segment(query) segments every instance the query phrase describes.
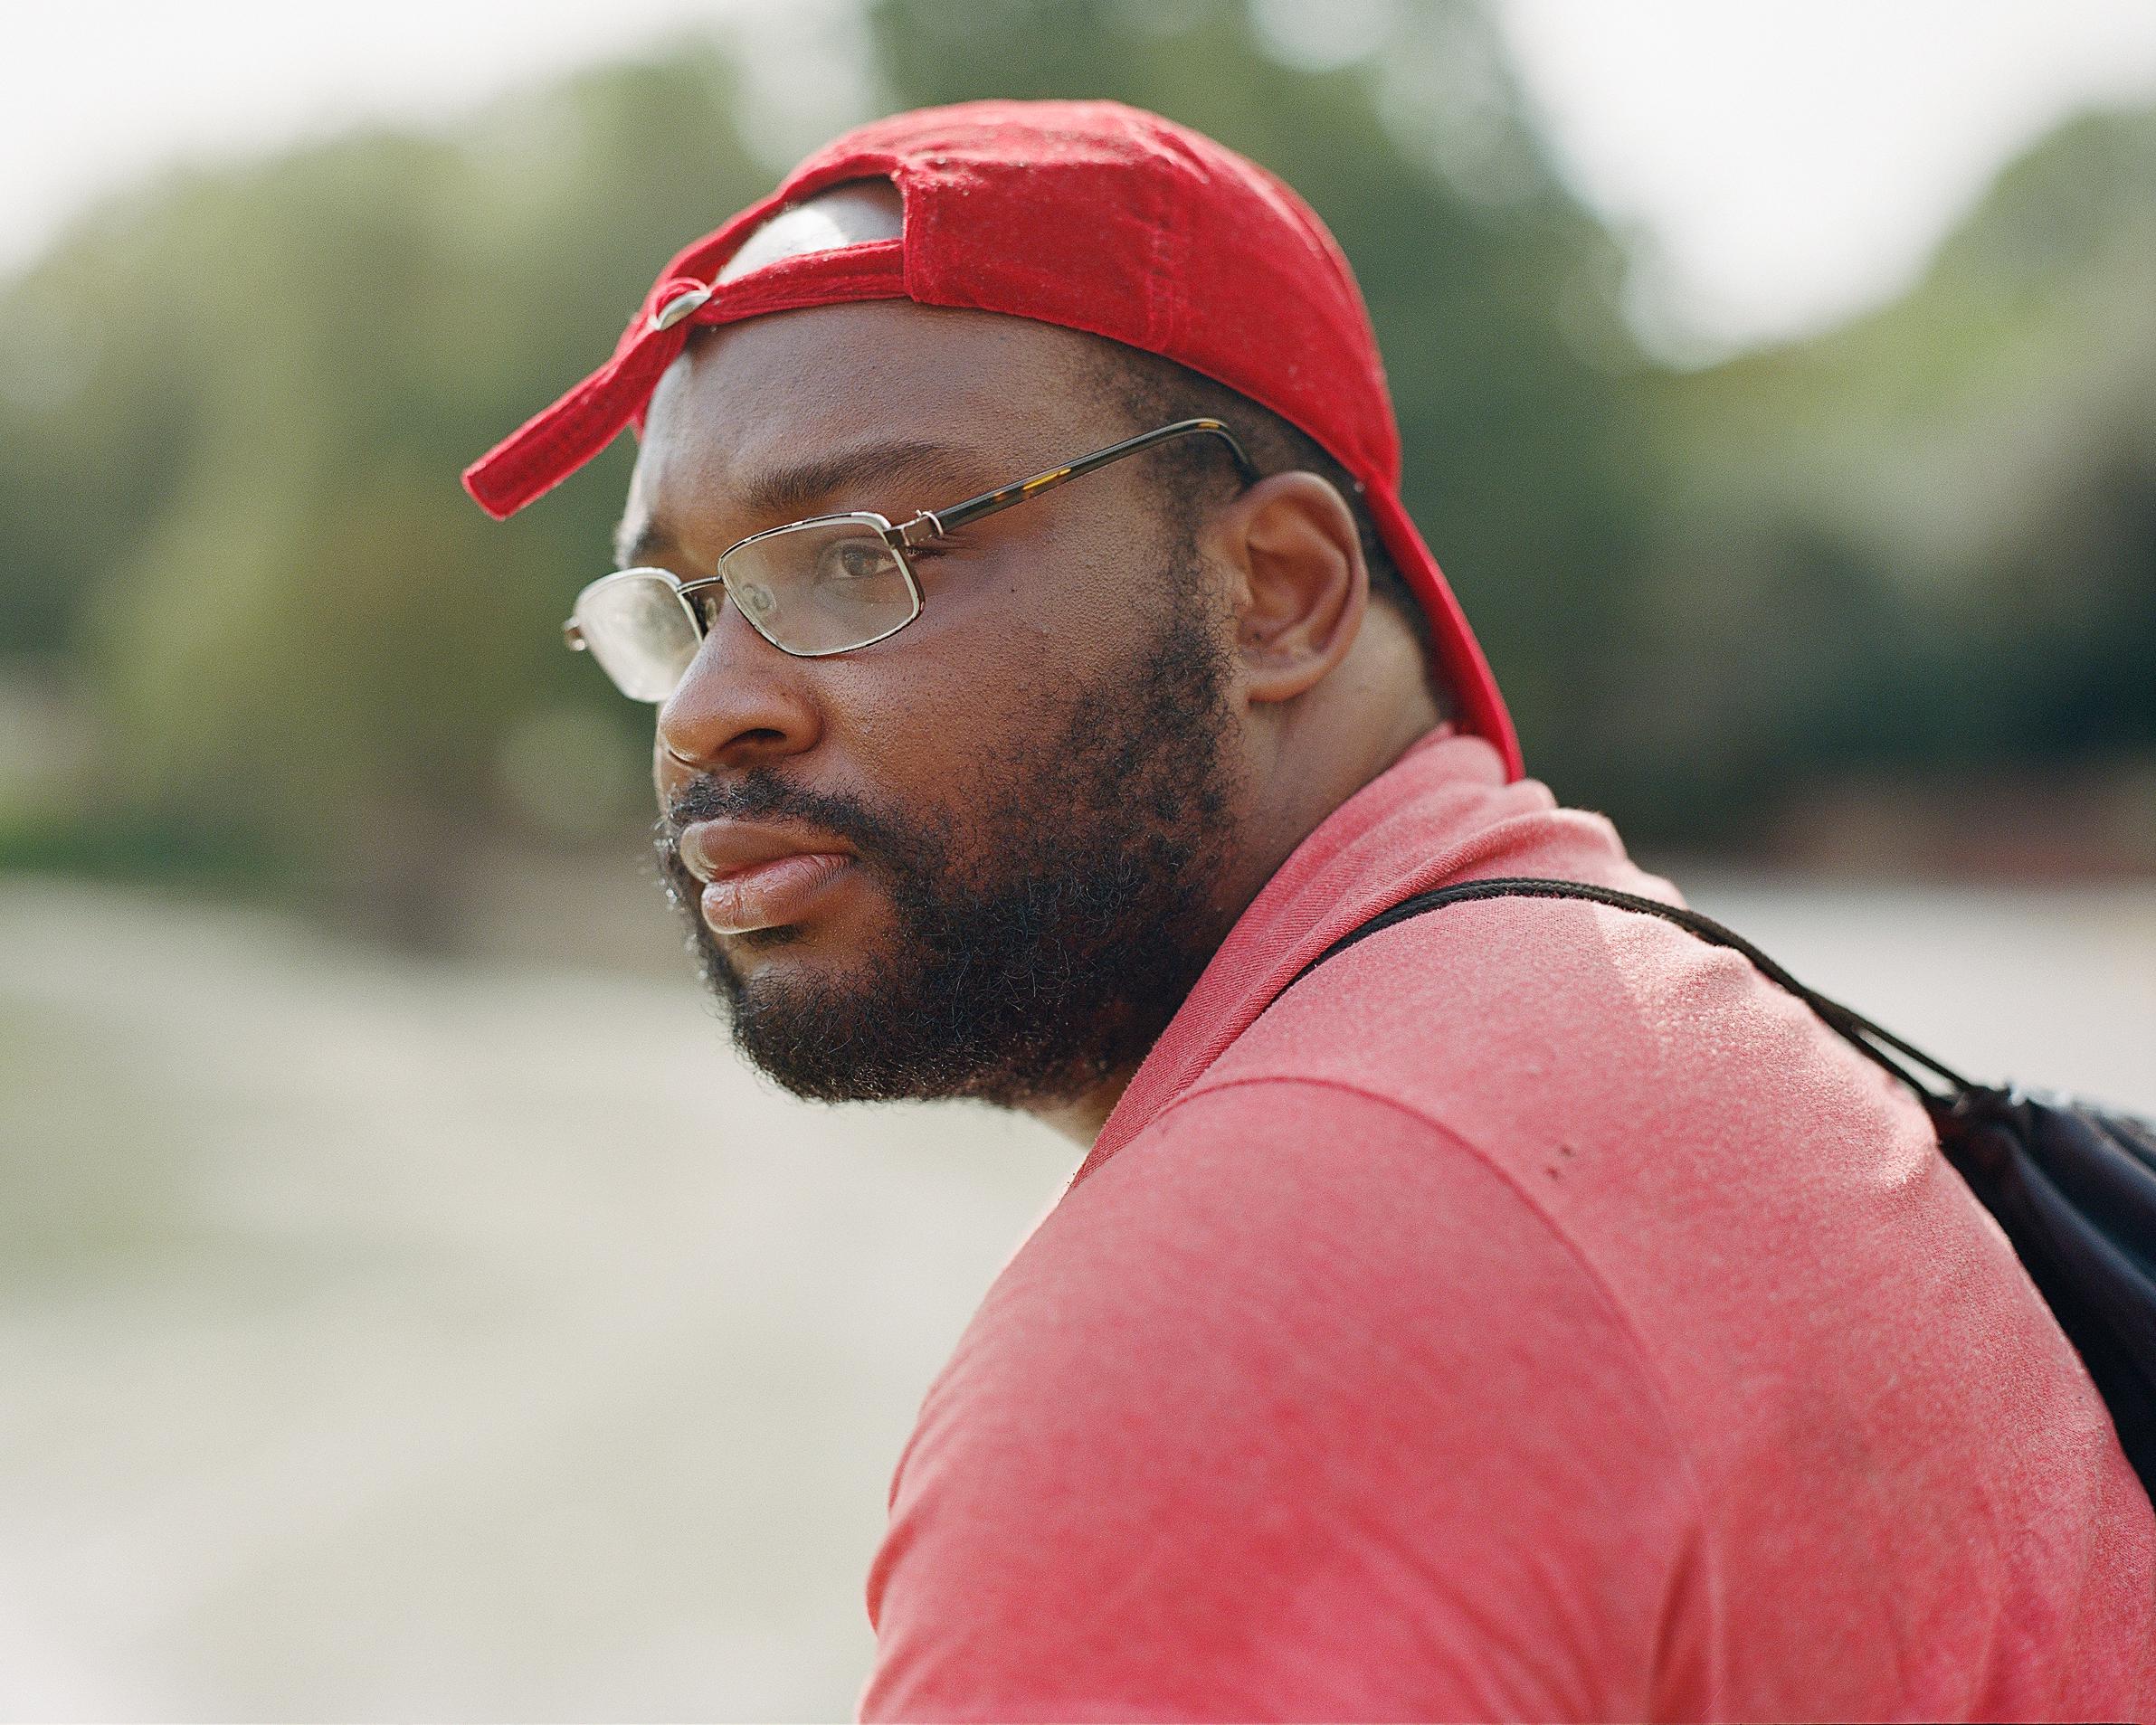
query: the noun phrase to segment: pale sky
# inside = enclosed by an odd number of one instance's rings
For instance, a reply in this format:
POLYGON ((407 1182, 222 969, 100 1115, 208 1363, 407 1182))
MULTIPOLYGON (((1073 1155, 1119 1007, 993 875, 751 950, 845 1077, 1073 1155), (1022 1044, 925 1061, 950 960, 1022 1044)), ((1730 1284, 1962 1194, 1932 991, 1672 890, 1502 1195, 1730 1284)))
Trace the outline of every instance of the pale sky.
MULTIPOLYGON (((1818 328, 1899 289, 2002 160, 2061 118, 2088 105, 2156 100, 2156 6, 2144 0, 1497 0, 1521 74, 1570 176, 1588 198, 1648 243, 1634 299, 1639 322, 1674 350, 1719 348, 1818 328)), ((174 160, 254 152, 372 118, 437 123, 504 90, 589 60, 712 24, 845 42, 850 14, 845 0, 387 0, 338 6, 254 0, 108 0, 90 7, 0 0, 7 61, 0 88, 0 270, 24 262, 85 200, 174 160)), ((814 144, 850 92, 767 90, 755 103, 775 164, 814 144)), ((1271 12, 1344 5, 1348 0, 1266 0, 1271 12)))
POLYGON ((1500 12, 1531 94, 1576 186, 1611 217, 1645 230, 1663 262, 1639 286, 1643 321, 1715 347, 1815 329, 1904 288, 2005 160, 2067 116, 2092 106, 2156 102, 2156 3, 2134 0, 1507 0, 1500 12))

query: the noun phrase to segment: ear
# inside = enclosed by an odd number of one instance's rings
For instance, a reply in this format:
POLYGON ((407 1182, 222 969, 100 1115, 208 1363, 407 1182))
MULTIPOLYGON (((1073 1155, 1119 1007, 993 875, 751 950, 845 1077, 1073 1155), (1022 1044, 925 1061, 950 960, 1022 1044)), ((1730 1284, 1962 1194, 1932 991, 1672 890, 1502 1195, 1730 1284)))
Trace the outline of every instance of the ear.
POLYGON ((1368 575, 1353 517, 1338 489, 1320 476, 1304 470, 1270 475, 1247 489, 1208 519, 1204 548, 1234 575, 1237 647, 1245 693, 1253 703, 1287 702, 1316 685, 1345 657, 1356 638, 1367 606, 1368 575))

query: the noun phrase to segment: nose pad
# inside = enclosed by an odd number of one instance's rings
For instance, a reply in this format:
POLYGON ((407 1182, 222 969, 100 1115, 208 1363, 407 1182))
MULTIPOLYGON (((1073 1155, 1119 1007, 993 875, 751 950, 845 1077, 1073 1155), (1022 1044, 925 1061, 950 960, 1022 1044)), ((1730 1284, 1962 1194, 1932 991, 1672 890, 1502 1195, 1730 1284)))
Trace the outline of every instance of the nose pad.
POLYGON ((738 590, 730 593, 745 614, 759 624, 766 622, 777 610, 777 597, 769 587, 759 582, 746 581, 738 583, 738 590))

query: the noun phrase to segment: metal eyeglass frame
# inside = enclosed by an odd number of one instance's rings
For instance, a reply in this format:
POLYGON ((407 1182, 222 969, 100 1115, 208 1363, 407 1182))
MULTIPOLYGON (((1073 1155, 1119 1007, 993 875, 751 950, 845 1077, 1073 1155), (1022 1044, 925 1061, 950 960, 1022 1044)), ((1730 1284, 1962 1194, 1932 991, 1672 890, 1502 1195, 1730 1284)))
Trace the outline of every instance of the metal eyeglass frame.
MULTIPOLYGON (((684 583, 665 570, 641 568, 619 571, 588 585, 579 595, 579 609, 585 596, 611 583, 633 576, 665 575, 671 583, 700 639, 708 630, 691 596, 717 585, 730 588, 725 572, 727 559, 747 545, 803 528, 851 521, 869 527, 890 548, 910 590, 913 609, 907 618, 878 634, 844 646, 805 651, 786 647, 773 638, 750 610, 735 595, 736 608, 760 636, 779 650, 799 658, 819 658, 858 649, 891 637, 920 616, 924 605, 921 585, 907 554, 910 549, 945 536, 963 526, 1018 505, 1054 487, 1170 440, 1192 434, 1213 435, 1225 443, 1246 488, 1263 477, 1223 422, 1203 417, 1182 420, 1121 441, 1020 481, 936 510, 922 510, 899 526, 873 511, 853 511, 805 518, 750 535, 728 546, 717 558, 717 573, 684 583)), ((583 633, 574 616, 563 625, 565 643, 572 650, 586 650, 583 633)))

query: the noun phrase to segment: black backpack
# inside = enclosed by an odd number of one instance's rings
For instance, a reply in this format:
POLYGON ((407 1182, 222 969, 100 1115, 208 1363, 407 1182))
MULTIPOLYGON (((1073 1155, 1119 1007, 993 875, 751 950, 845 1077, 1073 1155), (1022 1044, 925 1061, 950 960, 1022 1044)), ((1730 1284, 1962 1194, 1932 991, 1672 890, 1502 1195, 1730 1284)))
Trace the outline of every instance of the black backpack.
POLYGON ((2064 1095, 1976 1085, 1865 1018, 1808 988, 1743 937, 1697 913, 1614 889, 1555 879, 1509 877, 1480 880, 1420 894, 1373 917, 1334 942, 1292 981, 1374 933, 1446 905, 1508 896, 1582 900, 1657 916, 1746 957, 1763 975, 1806 1003, 1829 1028, 1918 1095, 1934 1123, 1944 1156, 2001 1227, 2106 1402, 2125 1454, 2148 1491, 2156 1495, 2156 1123, 2064 1095))

